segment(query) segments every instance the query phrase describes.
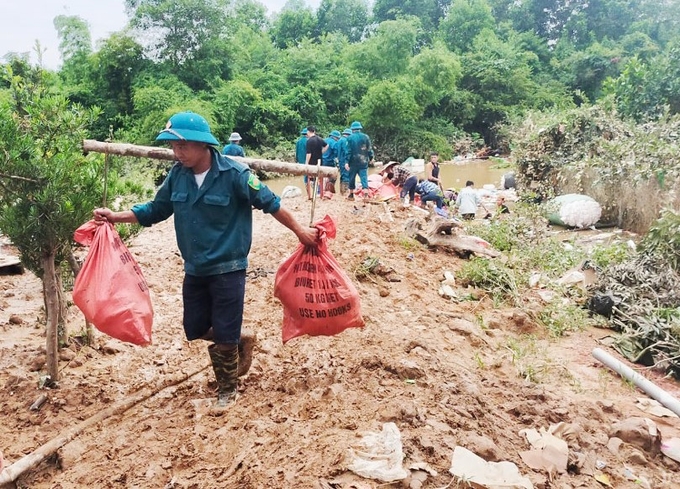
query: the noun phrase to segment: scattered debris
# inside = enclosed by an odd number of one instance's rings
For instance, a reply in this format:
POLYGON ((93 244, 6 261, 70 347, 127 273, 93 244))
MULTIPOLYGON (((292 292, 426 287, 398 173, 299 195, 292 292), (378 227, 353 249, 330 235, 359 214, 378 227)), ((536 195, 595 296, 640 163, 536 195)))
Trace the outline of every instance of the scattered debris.
POLYGON ((533 489, 534 486, 528 478, 521 476, 519 470, 515 464, 507 461, 497 462, 488 462, 483 459, 464 447, 456 446, 453 455, 451 465, 449 472, 466 483, 485 488, 502 488, 533 489))
POLYGON ((350 453, 352 460, 348 467, 349 470, 363 477, 388 482, 402 480, 408 477, 409 472, 403 468, 402 463, 404 455, 401 440, 401 436, 396 424, 389 422, 383 424, 382 433, 366 432, 356 446, 350 447, 350 453))
POLYGON ((543 428, 538 431, 534 429, 529 429, 521 430, 520 434, 526 437, 532 448, 528 451, 520 452, 521 459, 530 467, 535 470, 547 471, 550 475, 555 471, 562 473, 566 472, 569 456, 569 450, 566 441, 553 435, 563 423, 556 425, 551 425, 547 431, 543 428))
POLYGON ((679 416, 672 411, 664 407, 657 401, 652 399, 646 398, 638 398, 636 405, 639 409, 646 413, 651 414, 658 417, 673 417, 677 418, 679 416))

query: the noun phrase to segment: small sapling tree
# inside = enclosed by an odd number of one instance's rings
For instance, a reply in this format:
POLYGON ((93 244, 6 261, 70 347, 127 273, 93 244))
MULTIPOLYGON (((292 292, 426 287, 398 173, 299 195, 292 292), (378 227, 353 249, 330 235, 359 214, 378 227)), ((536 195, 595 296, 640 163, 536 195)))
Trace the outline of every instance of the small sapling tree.
POLYGON ((46 335, 47 371, 52 381, 58 381, 58 349, 68 338, 64 316, 66 305, 60 273, 61 266, 71 255, 72 236, 76 228, 91 217, 92 210, 102 201, 102 159, 95 156, 84 156, 81 147, 82 140, 86 137, 86 128, 97 116, 97 110, 87 110, 71 105, 65 97, 55 94, 48 82, 48 73, 17 60, 1 68, 0 83, 0 122, 0 230, 9 237, 20 253, 23 264, 42 280, 46 315, 46 335), (22 76, 14 73, 22 71, 22 76))

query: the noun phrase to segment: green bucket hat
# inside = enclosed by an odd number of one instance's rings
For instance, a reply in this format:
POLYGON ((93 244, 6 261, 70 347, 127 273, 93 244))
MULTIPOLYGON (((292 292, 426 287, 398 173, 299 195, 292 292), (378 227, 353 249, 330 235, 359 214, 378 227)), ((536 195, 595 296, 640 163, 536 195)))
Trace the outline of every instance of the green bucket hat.
POLYGON ((212 145, 219 145, 218 141, 211 133, 209 125, 205 118, 193 112, 181 112, 172 116, 168 121, 165 128, 159 134, 156 139, 158 141, 189 141, 206 143, 212 145))

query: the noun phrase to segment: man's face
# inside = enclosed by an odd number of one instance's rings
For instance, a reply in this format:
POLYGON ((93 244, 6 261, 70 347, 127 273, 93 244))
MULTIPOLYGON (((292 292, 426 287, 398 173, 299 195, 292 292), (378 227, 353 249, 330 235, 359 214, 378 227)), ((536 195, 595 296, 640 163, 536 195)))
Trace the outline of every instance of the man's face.
POLYGON ((431 155, 431 162, 436 163, 438 162, 438 155, 431 155))
POLYGON ((188 168, 192 168, 201 162, 202 162, 205 154, 206 144, 192 141, 169 141, 176 159, 182 163, 182 165, 188 168))

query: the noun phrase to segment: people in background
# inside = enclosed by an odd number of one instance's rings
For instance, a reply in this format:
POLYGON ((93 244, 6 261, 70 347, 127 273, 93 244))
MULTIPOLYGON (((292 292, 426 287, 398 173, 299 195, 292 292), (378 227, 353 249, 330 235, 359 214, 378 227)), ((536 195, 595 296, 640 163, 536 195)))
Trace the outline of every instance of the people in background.
MULTIPOLYGON (((338 142, 341 136, 340 132, 337 130, 333 130, 325 140, 329 148, 322 154, 322 166, 327 167, 332 167, 337 168, 338 160, 338 142)), ((335 194, 335 186, 336 178, 326 178, 322 177, 320 180, 320 187, 322 190, 322 194, 326 199, 331 194, 335 194)))
POLYGON ((480 204, 480 199, 474 187, 474 182, 469 180, 468 180, 465 187, 460 192, 456 200, 456 204, 459 213, 464 220, 473 220, 476 215, 478 207, 480 204))
POLYGON ((430 161, 426 164, 425 168, 426 172, 426 180, 435 183, 443 191, 443 186, 440 177, 439 154, 433 151, 430 156, 430 161))
POLYGON ((369 163, 374 159, 374 154, 370 138, 366 134, 362 132, 363 128, 362 124, 358 121, 353 121, 350 126, 352 133, 347 139, 348 151, 347 164, 346 162, 345 167, 348 172, 349 186, 349 191, 348 200, 354 200, 354 196, 356 187, 356 177, 359 176, 364 198, 369 197, 368 184, 368 169, 369 163))
POLYGON ((421 202, 425 207, 428 201, 434 202, 437 208, 441 209, 443 206, 443 202, 444 198, 443 193, 439 186, 434 182, 428 180, 420 179, 416 187, 416 191, 420 196, 421 202))
POLYGON ((395 162, 389 162, 380 173, 383 177, 384 181, 386 179, 392 182, 392 184, 400 188, 400 199, 404 200, 407 195, 410 203, 414 201, 418 180, 417 176, 405 167, 395 162))
MULTIPOLYGON (((307 128, 303 127, 300 132, 300 138, 297 140, 295 150, 295 161, 300 164, 306 164, 306 158, 307 128)), ((304 174, 303 181, 307 188, 308 180, 308 176, 304 174)))
MULTIPOLYGON (((327 151, 329 146, 327 142, 316 134, 316 127, 310 124, 307 128, 306 158, 305 163, 308 165, 316 165, 321 166, 322 157, 324 152, 327 151)), ((308 178, 306 187, 307 191, 308 199, 312 200, 314 191, 313 186, 316 178, 313 177, 308 178)))
POLYGON ((347 138, 351 135, 351 130, 347 128, 343 130, 342 135, 337 144, 338 165, 340 176, 340 192, 342 196, 347 196, 349 189, 349 171, 347 167, 349 156, 347 138))
POLYGON ((221 153, 228 156, 234 156, 245 157, 245 153, 243 148, 240 144, 241 140, 241 135, 237 132, 233 132, 230 136, 229 140, 231 144, 225 145, 221 153))
POLYGON ((501 196, 500 195, 497 199, 496 204, 496 213, 499 214, 509 214, 510 212, 509 208, 505 202, 505 197, 501 196))

